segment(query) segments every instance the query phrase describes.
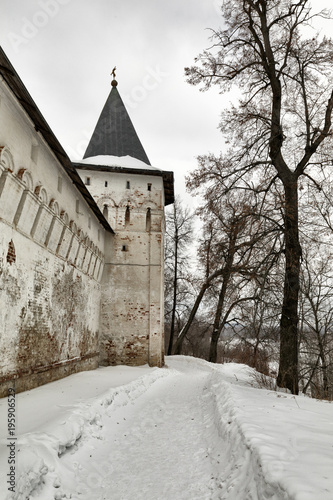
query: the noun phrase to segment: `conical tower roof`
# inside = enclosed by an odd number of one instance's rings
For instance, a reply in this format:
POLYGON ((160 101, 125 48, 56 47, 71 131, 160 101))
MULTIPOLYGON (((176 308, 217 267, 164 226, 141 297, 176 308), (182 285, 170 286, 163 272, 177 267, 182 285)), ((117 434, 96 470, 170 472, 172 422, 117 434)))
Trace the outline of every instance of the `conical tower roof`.
POLYGON ((88 158, 101 155, 122 157, 123 156, 130 156, 142 161, 150 166, 149 160, 141 143, 123 102, 118 92, 116 80, 112 80, 112 88, 97 123, 83 158, 88 158))

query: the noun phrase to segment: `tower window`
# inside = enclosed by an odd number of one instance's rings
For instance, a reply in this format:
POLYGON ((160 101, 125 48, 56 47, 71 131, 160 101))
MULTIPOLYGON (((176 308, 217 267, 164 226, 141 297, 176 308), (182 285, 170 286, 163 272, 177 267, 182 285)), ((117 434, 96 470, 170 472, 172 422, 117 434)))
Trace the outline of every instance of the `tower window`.
POLYGON ((128 206, 126 207, 125 216, 125 226, 129 224, 130 220, 130 207, 128 206))
POLYGON ((107 220, 108 218, 108 206, 105 204, 104 203, 103 210, 103 215, 107 220))
POLYGON ((60 177, 58 177, 58 184, 57 188, 59 193, 63 192, 62 191, 62 178, 60 177))
POLYGON ((108 181, 105 181, 105 185, 104 183, 105 187, 108 187, 108 181))
POLYGON ((90 185, 90 181, 91 181, 90 177, 86 177, 85 180, 85 185, 90 185))
POLYGON ((126 184, 126 189, 130 189, 130 181, 127 181, 126 184))
POLYGON ((151 229, 151 209, 149 208, 147 209, 146 218, 146 231, 148 231, 148 233, 151 229))
POLYGON ((152 185, 153 184, 149 183, 147 185, 147 190, 150 191, 151 191, 152 185))
POLYGON ((122 245, 122 251, 128 251, 128 246, 126 245, 122 245))

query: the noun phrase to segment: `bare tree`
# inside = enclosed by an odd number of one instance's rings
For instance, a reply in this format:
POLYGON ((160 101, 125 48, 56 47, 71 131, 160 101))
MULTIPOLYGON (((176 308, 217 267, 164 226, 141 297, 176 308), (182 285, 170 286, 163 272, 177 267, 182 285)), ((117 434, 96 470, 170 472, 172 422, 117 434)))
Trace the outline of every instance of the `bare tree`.
POLYGON ((301 366, 304 383, 303 392, 306 392, 309 386, 314 386, 314 379, 318 381, 314 396, 326 398, 333 395, 333 305, 333 274, 331 268, 331 260, 327 255, 318 256, 318 246, 313 246, 312 251, 304 252, 304 258, 301 277, 301 313, 302 323, 300 343, 301 355, 301 366))
POLYGON ((217 188, 214 195, 219 197, 219 203, 209 194, 203 197, 202 206, 197 210, 203 220, 204 237, 201 242, 198 253, 199 261, 204 269, 204 277, 201 281, 196 298, 187 320, 178 336, 175 348, 175 354, 180 354, 183 341, 187 335, 205 294, 209 294, 210 314, 214 316, 209 356, 209 361, 216 362, 218 342, 222 330, 228 321, 232 319, 230 315, 242 302, 253 300, 254 295, 253 288, 248 286, 249 282, 260 278, 268 258, 261 250, 262 246, 273 256, 276 245, 276 234, 279 233, 279 228, 275 221, 268 221, 258 216, 257 210, 261 205, 261 201, 256 194, 230 192, 220 196, 217 188))
POLYGON ((262 262, 261 268, 255 281, 250 284, 253 289, 254 300, 243 303, 240 311, 238 320, 242 327, 238 326, 233 339, 233 343, 242 347, 241 352, 244 362, 258 371, 268 374, 276 374, 276 366, 278 358, 278 346, 277 341, 278 337, 279 311, 281 307, 282 296, 281 289, 281 281, 283 284, 283 270, 281 264, 281 253, 273 251, 262 262))
POLYGON ((172 354, 177 318, 182 311, 186 310, 186 298, 189 292, 187 285, 189 265, 189 258, 188 253, 193 231, 192 227, 193 217, 188 208, 184 207, 179 197, 177 196, 170 212, 166 215, 166 246, 165 267, 166 301, 165 316, 169 319, 170 327, 170 331, 167 354, 172 354))
MULTIPOLYGON (((218 157, 211 155, 200 158, 200 172, 224 186, 226 191, 232 189, 269 191, 276 184, 281 192, 285 249, 285 273, 283 299, 280 321, 280 352, 278 384, 298 394, 298 313, 300 264, 302 252, 299 234, 298 186, 300 177, 311 175, 310 164, 331 164, 328 152, 323 146, 326 139, 331 136, 331 119, 333 104, 332 82, 333 42, 314 33, 309 40, 303 36, 303 29, 315 19, 307 0, 223 0, 221 9, 225 28, 212 33, 213 46, 198 57, 196 66, 185 69, 191 84, 203 84, 208 88, 216 83, 222 92, 228 92, 233 84, 238 85, 242 96, 239 103, 223 114, 221 129, 232 146, 227 153, 218 157)), ((319 16, 328 17, 328 12, 322 11, 319 16)))

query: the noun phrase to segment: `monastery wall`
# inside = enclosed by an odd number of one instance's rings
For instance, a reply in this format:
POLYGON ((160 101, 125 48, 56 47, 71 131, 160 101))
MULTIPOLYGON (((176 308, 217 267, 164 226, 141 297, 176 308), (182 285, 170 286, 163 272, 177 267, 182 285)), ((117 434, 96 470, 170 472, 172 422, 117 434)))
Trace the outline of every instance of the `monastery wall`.
POLYGON ((18 392, 59 378, 80 370, 97 367, 99 350, 98 342, 101 287, 104 259, 105 231, 83 197, 22 108, 4 82, 0 79, 0 351, 0 396, 6 396, 8 387, 14 383, 18 392))

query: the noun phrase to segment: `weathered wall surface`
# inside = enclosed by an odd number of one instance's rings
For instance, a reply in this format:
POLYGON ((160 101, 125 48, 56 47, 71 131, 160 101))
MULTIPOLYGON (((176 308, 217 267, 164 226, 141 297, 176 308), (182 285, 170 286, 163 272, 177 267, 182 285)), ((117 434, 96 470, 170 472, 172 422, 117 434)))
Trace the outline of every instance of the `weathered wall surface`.
POLYGON ((112 236, 106 246, 105 263, 102 287, 101 322, 101 364, 148 364, 161 367, 164 362, 164 332, 163 305, 164 275, 163 271, 164 253, 164 196, 162 177, 136 174, 83 170, 78 172, 86 183, 89 178, 89 189, 101 210, 107 217, 116 234, 112 236))
POLYGON ((105 231, 46 144, 4 83, 0 81, 0 351, 0 396, 7 394, 7 387, 15 381, 17 392, 61 377, 79 370, 96 367, 98 363, 98 351, 101 276, 103 271, 105 231))
MULTIPOLYGON (((113 235, 82 185, 78 181, 66 156, 66 169, 60 160, 65 154, 49 136, 54 137, 43 120, 35 127, 36 114, 24 110, 20 103, 23 94, 15 95, 0 76, 0 363, 0 397, 5 395, 14 382, 18 392, 43 384, 83 369, 95 368, 99 364, 149 364, 162 367, 164 361, 163 278, 164 192, 162 172, 152 174, 123 172, 81 171, 82 177, 106 219, 115 230, 113 235), (37 129, 43 130, 43 136, 37 129)), ((9 83, 16 93, 18 88, 9 83)), ((29 100, 28 105, 37 110, 29 100)))

